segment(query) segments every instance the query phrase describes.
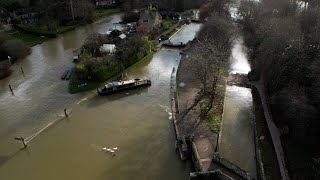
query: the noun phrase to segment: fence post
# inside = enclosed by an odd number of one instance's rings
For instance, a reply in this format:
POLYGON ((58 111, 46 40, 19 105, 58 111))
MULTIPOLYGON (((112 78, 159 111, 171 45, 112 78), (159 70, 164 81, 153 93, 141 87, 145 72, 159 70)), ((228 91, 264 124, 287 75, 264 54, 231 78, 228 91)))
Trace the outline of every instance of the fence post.
POLYGON ((9 83, 9 88, 12 94, 13 95, 14 95, 13 90, 10 84, 9 83))

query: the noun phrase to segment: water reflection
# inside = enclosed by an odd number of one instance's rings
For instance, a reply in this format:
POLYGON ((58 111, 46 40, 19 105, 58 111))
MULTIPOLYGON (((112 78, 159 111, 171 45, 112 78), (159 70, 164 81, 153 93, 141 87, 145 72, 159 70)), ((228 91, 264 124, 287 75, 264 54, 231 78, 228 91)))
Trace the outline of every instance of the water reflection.
POLYGON ((108 102, 112 101, 125 100, 125 99, 130 97, 131 96, 135 96, 139 95, 148 94, 149 87, 143 87, 132 90, 115 94, 107 96, 101 96, 97 94, 93 97, 87 100, 86 101, 85 105, 89 108, 94 108, 102 105, 108 102))
MULTIPOLYGON (((248 172, 251 176, 255 178, 257 177, 255 156, 255 152, 253 128, 252 100, 251 89, 247 88, 240 87, 234 86, 227 86, 226 90, 224 111, 223 118, 223 122, 221 134, 221 141, 219 149, 220 155, 233 163, 237 165, 242 169, 248 172)), ((231 65, 230 69, 231 73, 247 74, 251 70, 250 66, 248 62, 247 53, 247 49, 244 43, 243 37, 240 36, 236 39, 235 39, 232 47, 230 61, 231 65)))
POLYGON ((230 58, 231 64, 231 73, 235 73, 246 74, 251 70, 249 63, 248 64, 247 49, 245 45, 244 46, 244 41, 242 36, 240 36, 234 41, 232 49, 232 53, 230 58))
POLYGON ((234 86, 227 86, 226 93, 225 102, 225 106, 223 118, 223 124, 221 136, 221 142, 219 150, 221 154, 221 156, 225 158, 234 163, 251 174, 251 176, 256 177, 255 152, 253 134, 253 126, 252 122, 253 118, 252 109, 252 98, 251 89, 234 86))

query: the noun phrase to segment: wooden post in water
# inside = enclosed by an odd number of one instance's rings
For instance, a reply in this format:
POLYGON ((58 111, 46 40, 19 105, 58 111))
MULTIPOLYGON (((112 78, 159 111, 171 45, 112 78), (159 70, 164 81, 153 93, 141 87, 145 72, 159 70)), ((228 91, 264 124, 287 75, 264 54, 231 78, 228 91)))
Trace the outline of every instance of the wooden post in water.
POLYGON ((21 71, 24 78, 25 76, 25 74, 22 67, 21 66, 21 71))
POLYGON ((13 90, 10 84, 9 83, 9 88, 12 94, 13 95, 14 95, 13 90))
POLYGON ((68 110, 64 109, 65 117, 68 117, 67 111, 68 110))

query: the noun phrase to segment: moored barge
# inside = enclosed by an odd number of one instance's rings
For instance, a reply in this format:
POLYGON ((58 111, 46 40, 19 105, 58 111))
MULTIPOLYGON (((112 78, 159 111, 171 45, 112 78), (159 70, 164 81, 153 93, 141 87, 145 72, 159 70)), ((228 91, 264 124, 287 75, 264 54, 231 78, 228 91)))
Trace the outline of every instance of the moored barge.
POLYGON ((102 88, 98 88, 97 93, 100 95, 107 95, 112 94, 123 91, 133 89, 144 86, 148 86, 151 85, 151 81, 147 79, 135 79, 126 81, 111 82, 107 84, 102 88))

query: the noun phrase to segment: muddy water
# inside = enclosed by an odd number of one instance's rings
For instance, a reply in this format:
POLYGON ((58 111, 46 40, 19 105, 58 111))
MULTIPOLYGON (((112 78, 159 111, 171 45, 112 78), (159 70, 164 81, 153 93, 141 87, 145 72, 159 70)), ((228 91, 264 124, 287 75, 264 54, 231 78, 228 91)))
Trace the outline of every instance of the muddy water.
MULTIPOLYGON (((94 31, 103 32, 112 27, 112 22, 119 21, 120 15, 116 15, 90 26, 66 34, 58 38, 35 47, 32 55, 26 60, 17 65, 15 73, 10 79, 1 82, 1 99, 0 174, 0 179, 126 179, 187 179, 189 170, 188 164, 181 162, 175 152, 174 143, 174 132, 169 111, 170 78, 172 70, 180 56, 178 51, 162 50, 155 54, 152 60, 140 64, 128 72, 128 79, 138 77, 146 77, 151 79, 153 83, 151 87, 139 89, 106 97, 98 96, 95 92, 91 92, 79 95, 68 95, 67 90, 67 82, 62 82, 59 78, 65 67, 71 65, 72 50, 81 46, 87 34, 94 31), (72 111, 69 119, 63 119, 53 126, 47 129, 30 141, 28 149, 20 150, 21 144, 12 140, 14 136, 20 135, 26 137, 31 136, 38 132, 59 117, 65 107, 72 111), (111 148, 118 147, 117 155, 114 157, 100 150, 104 147, 111 148), (6 88, 7 83, 16 83, 15 96, 11 96, 6 88), (18 69, 23 65, 26 76, 24 80, 18 69)), ((185 38, 184 34, 180 34, 180 39, 185 38)))
MULTIPOLYGON (((238 166, 242 169, 248 172, 252 177, 257 178, 256 169, 255 154, 253 120, 252 101, 252 97, 251 90, 247 88, 240 87, 234 86, 227 86, 226 91, 223 121, 221 136, 220 148, 219 149, 221 156, 232 162, 238 166)), ((230 58, 231 64, 231 72, 236 73, 247 74, 250 70, 246 53, 246 48, 243 43, 243 39, 241 36, 235 40, 232 49, 232 54, 230 58)))

